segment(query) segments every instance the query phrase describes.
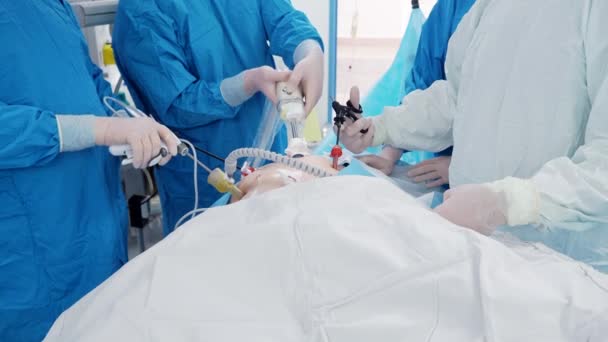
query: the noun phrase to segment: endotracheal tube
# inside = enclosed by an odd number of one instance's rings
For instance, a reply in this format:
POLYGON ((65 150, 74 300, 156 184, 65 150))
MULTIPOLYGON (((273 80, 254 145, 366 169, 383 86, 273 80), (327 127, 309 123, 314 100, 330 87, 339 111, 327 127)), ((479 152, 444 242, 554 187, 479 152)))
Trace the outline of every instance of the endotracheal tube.
POLYGON ((230 153, 225 162, 225 167, 226 175, 231 178, 234 174, 236 172, 238 159, 243 158, 258 158, 279 163, 310 174, 319 177, 328 177, 333 175, 321 168, 307 164, 300 159, 292 158, 272 152, 253 148, 241 148, 243 149, 238 149, 230 153))

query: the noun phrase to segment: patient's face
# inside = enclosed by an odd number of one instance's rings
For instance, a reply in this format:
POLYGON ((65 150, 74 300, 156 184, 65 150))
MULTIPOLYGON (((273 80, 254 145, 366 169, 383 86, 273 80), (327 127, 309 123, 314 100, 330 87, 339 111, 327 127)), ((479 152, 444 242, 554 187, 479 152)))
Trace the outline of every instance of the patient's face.
MULTIPOLYGON (((258 169, 253 173, 247 176, 237 185, 244 195, 242 199, 246 199, 262 193, 266 192, 286 186, 290 184, 309 181, 316 178, 316 177, 299 170, 290 168, 282 164, 274 163, 258 169)), ((331 161, 326 158, 318 156, 307 156, 299 159, 306 163, 324 169, 332 174, 336 174, 339 172, 331 167, 331 161)), ((231 203, 239 201, 232 198, 231 203)))

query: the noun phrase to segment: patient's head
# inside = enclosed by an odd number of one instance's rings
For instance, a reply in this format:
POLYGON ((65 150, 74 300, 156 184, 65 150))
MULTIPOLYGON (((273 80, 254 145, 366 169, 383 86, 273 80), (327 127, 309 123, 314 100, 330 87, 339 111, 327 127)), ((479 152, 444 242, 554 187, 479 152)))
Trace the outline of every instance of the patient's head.
MULTIPOLYGON (((244 195, 242 199, 246 199, 259 194, 283 187, 291 184, 309 181, 316 178, 316 177, 302 171, 288 167, 282 164, 275 163, 259 168, 253 173, 243 178, 238 186, 244 195)), ((305 163, 318 167, 332 174, 336 174, 339 172, 332 168, 330 160, 324 157, 318 156, 306 156, 299 159, 305 163)), ((230 203, 239 201, 233 198, 230 203)))

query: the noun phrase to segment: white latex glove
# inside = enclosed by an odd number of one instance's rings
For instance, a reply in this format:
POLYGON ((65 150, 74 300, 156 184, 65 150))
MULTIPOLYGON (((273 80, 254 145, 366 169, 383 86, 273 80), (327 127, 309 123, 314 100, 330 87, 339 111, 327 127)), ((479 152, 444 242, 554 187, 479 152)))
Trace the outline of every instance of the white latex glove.
POLYGON ((459 186, 444 193, 444 203, 435 209, 435 212, 457 225, 469 228, 485 235, 491 235, 498 226, 505 225, 515 226, 529 224, 537 224, 540 220, 540 195, 531 181, 509 177, 503 180, 491 183, 459 186))
POLYGON ((381 171, 383 173, 388 176, 394 171, 395 162, 385 158, 378 155, 365 155, 363 156, 359 156, 356 158, 371 167, 381 171))
POLYGON ((223 80, 220 85, 220 89, 222 96, 228 105, 235 107, 240 105, 250 99, 252 96, 261 91, 267 98, 275 104, 278 102, 276 91, 276 83, 287 81, 291 73, 288 71, 278 71, 268 66, 260 67, 246 70, 235 76, 223 80))
POLYGON ((258 92, 262 92, 272 103, 277 104, 278 100, 276 89, 276 84, 279 82, 283 82, 288 80, 291 74, 289 71, 279 71, 267 66, 247 70, 244 75, 244 88, 245 92, 252 95, 258 92))
POLYGON ((495 192, 487 185, 465 185, 446 191, 444 195, 444 202, 434 210, 440 215, 455 224, 472 229, 484 235, 491 235, 498 226, 506 224, 506 200, 503 194, 495 192))
POLYGON ((395 148, 391 146, 385 146, 381 152, 378 156, 372 155, 368 155, 357 158, 370 166, 381 171, 382 172, 387 175, 392 175, 395 166, 403 154, 403 150, 395 148))
POLYGON ((131 148, 133 152, 133 166, 136 168, 146 168, 149 162, 159 154, 161 149, 161 141, 167 147, 169 154, 158 163, 164 166, 173 156, 177 155, 177 141, 174 135, 169 129, 150 118, 101 118, 99 117, 95 119, 94 131, 96 144, 105 146, 122 145, 128 144, 131 148))
POLYGON ((367 148, 371 146, 373 141, 373 137, 375 130, 372 119, 366 118, 362 118, 353 123, 348 119, 342 127, 340 137, 340 141, 347 149, 356 154, 362 152, 367 148), (364 134, 359 131, 367 129, 367 133, 364 134))
MULTIPOLYGON (((364 118, 361 114, 352 113, 359 119, 354 122, 350 119, 347 118, 341 127, 340 141, 347 149, 356 154, 364 151, 364 150, 372 145, 374 136, 375 129, 372 120, 368 118, 364 118), (361 133, 361 131, 366 131, 366 133, 361 133)), ((356 87, 352 87, 350 93, 350 99, 351 103, 355 108, 359 108, 360 104, 360 100, 359 89, 356 87)), ((334 125, 334 131, 337 135, 337 127, 334 125)))
POLYGON ((306 40, 296 50, 294 58, 296 64, 287 82, 290 89, 297 89, 299 85, 305 98, 305 112, 307 116, 316 105, 321 97, 323 89, 324 73, 324 55, 322 49, 316 41, 312 40, 306 40))
POLYGON ((449 168, 451 161, 451 157, 443 156, 424 161, 412 167, 408 173, 408 177, 412 178, 417 183, 424 183, 429 188, 437 187, 442 185, 449 184, 449 168))

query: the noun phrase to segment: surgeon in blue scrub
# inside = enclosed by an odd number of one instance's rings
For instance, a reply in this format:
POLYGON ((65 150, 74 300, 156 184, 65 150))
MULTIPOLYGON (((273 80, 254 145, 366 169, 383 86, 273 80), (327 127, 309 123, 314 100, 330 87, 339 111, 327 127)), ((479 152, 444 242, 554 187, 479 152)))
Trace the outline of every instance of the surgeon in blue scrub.
MULTIPOLYGON (((474 4, 476 0, 438 0, 423 27, 415 61, 411 71, 406 80, 405 91, 406 95, 416 90, 424 90, 431 86, 436 80, 446 80, 444 64, 445 64, 449 40, 464 16, 474 4)), ((412 168, 407 175, 417 182, 423 182, 430 188, 449 184, 449 167, 451 160, 452 148, 438 153, 438 157, 421 162, 412 168)), ((360 157, 365 163, 382 171, 387 174, 392 173, 394 167, 404 151, 390 146, 385 146, 380 155, 372 155, 360 157)))
POLYGON ((119 161, 109 155, 107 145, 130 144, 135 154, 135 165, 141 167, 160 150, 161 139, 167 144, 173 155, 178 151, 168 129, 149 119, 110 118, 102 103, 102 97, 111 95, 110 85, 103 80, 102 72, 90 60, 86 44, 67 0, 48 0, 20 1, 0 1, 0 108, 0 341, 42 341, 55 319, 66 309, 110 276, 126 262, 127 216, 120 180, 119 161))
MULTIPOLYGON (((118 65, 138 106, 153 115, 182 138, 188 139, 198 147, 224 158, 236 148, 251 147, 257 130, 262 118, 265 100, 276 102, 275 84, 279 81, 288 81, 291 86, 301 85, 306 99, 306 111, 310 112, 320 97, 323 86, 323 59, 322 41, 317 31, 302 12, 295 10, 289 0, 122 0, 119 6, 113 37, 118 65), (281 56, 292 72, 281 72, 274 69, 273 55, 281 56)), ((193 208, 194 199, 192 161, 175 159, 164 168, 156 170, 162 204, 164 233, 170 233, 181 216, 193 208)), ((221 196, 218 192, 206 184, 207 175, 203 170, 198 174, 200 207, 207 207, 221 196)), ((199 159, 212 168, 224 166, 222 162, 199 153, 199 159)), ((271 149, 282 153, 286 145, 284 134, 280 134, 271 149)))

